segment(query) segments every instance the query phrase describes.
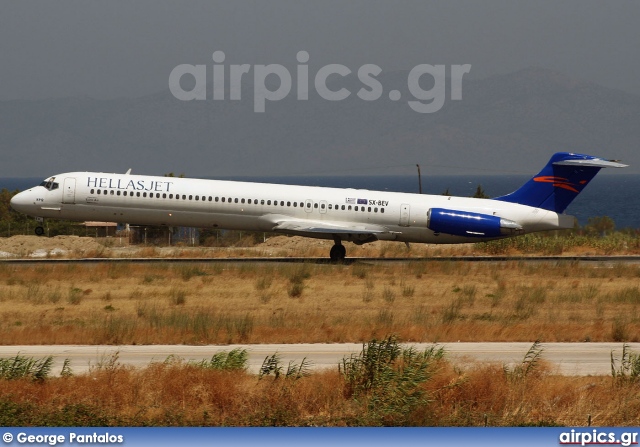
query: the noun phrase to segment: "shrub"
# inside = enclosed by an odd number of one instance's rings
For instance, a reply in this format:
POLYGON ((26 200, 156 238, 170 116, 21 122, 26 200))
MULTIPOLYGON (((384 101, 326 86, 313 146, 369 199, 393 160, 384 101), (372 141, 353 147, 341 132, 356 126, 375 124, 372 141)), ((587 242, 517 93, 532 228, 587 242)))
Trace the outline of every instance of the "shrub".
POLYGON ((224 370, 247 370, 248 355, 248 351, 245 349, 236 348, 228 352, 224 350, 213 355, 210 360, 203 360, 200 362, 194 363, 194 365, 205 369, 224 370))
POLYGON ((32 380, 41 381, 47 378, 50 374, 53 363, 53 355, 39 360, 18 355, 12 358, 0 358, 0 378, 7 380, 23 378, 31 378, 32 380))
POLYGON ((434 346, 422 352, 400 346, 394 336, 390 336, 383 340, 373 340, 364 345, 360 354, 344 358, 338 368, 345 379, 345 395, 362 404, 366 409, 363 422, 368 425, 403 425, 412 411, 428 403, 428 396, 422 385, 430 379, 435 371, 434 364, 444 356, 444 349, 434 346))

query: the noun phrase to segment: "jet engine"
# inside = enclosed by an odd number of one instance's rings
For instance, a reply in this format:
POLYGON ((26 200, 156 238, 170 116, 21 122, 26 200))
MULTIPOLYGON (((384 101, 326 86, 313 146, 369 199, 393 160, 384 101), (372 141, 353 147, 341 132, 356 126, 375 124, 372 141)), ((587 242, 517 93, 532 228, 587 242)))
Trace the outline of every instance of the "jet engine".
POLYGON ((452 210, 440 208, 430 208, 427 214, 427 227, 435 233, 442 233, 459 236, 486 238, 515 235, 522 231, 522 226, 513 221, 496 216, 466 211, 452 210))

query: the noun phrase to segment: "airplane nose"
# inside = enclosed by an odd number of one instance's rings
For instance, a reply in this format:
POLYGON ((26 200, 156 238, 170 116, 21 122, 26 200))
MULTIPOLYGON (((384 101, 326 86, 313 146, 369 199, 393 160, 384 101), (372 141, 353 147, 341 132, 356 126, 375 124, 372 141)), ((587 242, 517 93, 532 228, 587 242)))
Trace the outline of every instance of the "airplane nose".
POLYGON ((25 212, 27 207, 30 203, 28 195, 26 192, 21 192, 12 197, 10 201, 10 205, 13 210, 20 212, 25 212))

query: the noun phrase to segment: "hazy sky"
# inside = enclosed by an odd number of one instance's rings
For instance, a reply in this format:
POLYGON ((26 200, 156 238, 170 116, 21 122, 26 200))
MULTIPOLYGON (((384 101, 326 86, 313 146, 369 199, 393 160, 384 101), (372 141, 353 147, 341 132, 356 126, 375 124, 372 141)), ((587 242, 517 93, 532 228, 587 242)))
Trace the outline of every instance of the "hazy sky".
POLYGON ((167 89, 168 76, 174 66, 185 63, 212 65, 211 53, 219 49, 227 54, 226 63, 268 64, 273 63, 294 66, 296 53, 301 50, 309 51, 311 67, 338 62, 354 69, 366 63, 376 64, 386 71, 409 69, 418 64, 473 64, 470 76, 480 78, 533 66, 552 69, 609 87, 640 95, 640 5, 639 1, 551 0, 522 1, 504 0, 479 1, 475 0, 418 1, 326 0, 319 1, 283 0, 174 1, 160 0, 58 1, 2 0, 0 19, 0 99, 36 99, 86 95, 100 99, 139 96, 167 89))

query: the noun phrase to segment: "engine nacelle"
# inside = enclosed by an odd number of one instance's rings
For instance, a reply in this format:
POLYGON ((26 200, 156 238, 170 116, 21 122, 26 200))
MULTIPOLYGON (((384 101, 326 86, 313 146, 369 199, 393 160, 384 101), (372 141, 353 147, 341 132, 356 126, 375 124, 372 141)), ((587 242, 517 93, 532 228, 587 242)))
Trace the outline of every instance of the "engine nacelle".
POLYGON ((427 214, 427 227, 435 233, 442 233, 459 236, 485 238, 515 235, 522 231, 522 226, 513 221, 496 216, 466 211, 462 211, 439 208, 431 208, 427 214))

